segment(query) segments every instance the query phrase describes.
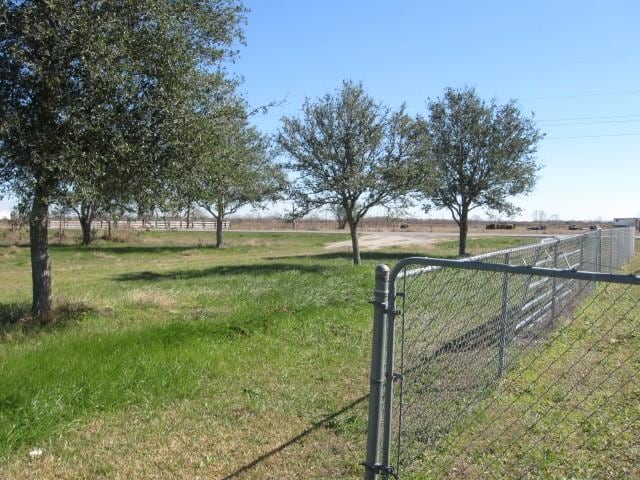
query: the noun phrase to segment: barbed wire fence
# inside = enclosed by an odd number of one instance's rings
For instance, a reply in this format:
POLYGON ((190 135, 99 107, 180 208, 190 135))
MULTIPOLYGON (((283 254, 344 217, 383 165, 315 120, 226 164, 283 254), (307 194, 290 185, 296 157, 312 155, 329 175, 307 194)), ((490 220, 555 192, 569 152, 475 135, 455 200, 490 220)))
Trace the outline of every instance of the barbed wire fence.
POLYGON ((391 273, 385 266, 377 269, 368 442, 365 479, 391 477, 416 478, 628 478, 640 474, 640 381, 640 277, 622 273, 622 268, 634 255, 634 229, 620 228, 561 238, 461 260, 417 258, 402 260, 391 273))

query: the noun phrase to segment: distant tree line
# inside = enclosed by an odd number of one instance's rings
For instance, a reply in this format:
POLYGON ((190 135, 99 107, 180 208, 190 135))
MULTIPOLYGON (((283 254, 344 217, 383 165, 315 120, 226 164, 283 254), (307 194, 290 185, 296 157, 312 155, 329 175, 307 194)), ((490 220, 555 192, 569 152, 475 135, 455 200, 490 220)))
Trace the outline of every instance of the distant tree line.
MULTIPOLYGON (((252 110, 238 92, 238 81, 225 71, 226 61, 235 55, 234 46, 242 41, 246 10, 239 0, 208 0, 197 2, 174 2, 170 0, 45 2, 34 0, 5 0, 0 9, 0 186, 17 197, 22 217, 29 220, 34 315, 45 315, 52 309, 52 278, 47 229, 50 209, 76 213, 82 227, 82 244, 91 244, 92 222, 97 218, 117 218, 131 211, 144 218, 158 211, 185 212, 188 219, 198 207, 207 211, 219 224, 241 208, 289 199, 294 206, 287 216, 293 222, 316 208, 330 209, 351 234, 354 265, 361 263, 357 226, 374 207, 402 208, 412 202, 449 210, 460 228, 460 256, 465 254, 469 212, 479 207, 510 214, 517 210, 508 199, 532 190, 538 168, 534 157, 541 135, 530 118, 522 113, 512 101, 504 105, 483 101, 473 89, 447 89, 442 98, 427 102, 427 115, 410 116, 404 107, 392 109, 368 96, 362 84, 346 81, 335 92, 304 101, 299 117, 284 117, 275 139, 261 133, 251 123, 252 110)), ((216 247, 224 247, 221 227, 216 233, 216 247)))

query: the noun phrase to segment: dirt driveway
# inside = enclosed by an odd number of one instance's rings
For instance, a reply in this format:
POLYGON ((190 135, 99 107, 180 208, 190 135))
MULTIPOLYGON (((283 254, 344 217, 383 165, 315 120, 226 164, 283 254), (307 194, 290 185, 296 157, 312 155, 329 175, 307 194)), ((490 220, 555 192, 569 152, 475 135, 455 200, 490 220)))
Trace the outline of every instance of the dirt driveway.
MULTIPOLYGON (((361 250, 374 250, 387 247, 396 246, 400 247, 426 245, 431 245, 446 240, 458 240, 458 232, 364 232, 359 234, 359 242, 361 250)), ((544 235, 528 233, 522 233, 514 234, 486 233, 477 233, 469 234, 468 238, 491 237, 501 236, 518 237, 533 237, 540 238, 549 237, 552 235, 544 235)), ((351 248, 351 240, 332 242, 323 247, 328 250, 334 250, 351 248)))
MULTIPOLYGON (((403 247, 408 246, 433 244, 443 240, 452 239, 456 239, 458 235, 446 233, 408 232, 397 233, 397 232, 370 232, 359 234, 359 245, 362 250, 373 250, 393 246, 403 247)), ((351 248, 351 239, 345 241, 333 242, 324 246, 325 249, 332 250, 351 248)))

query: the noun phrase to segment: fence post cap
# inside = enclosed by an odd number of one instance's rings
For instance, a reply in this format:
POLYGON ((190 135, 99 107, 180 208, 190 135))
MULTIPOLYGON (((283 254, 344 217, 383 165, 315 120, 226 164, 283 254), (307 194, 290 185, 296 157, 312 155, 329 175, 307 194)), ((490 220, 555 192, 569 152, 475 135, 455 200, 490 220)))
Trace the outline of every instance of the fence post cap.
POLYGON ((385 264, 378 264, 375 269, 376 275, 382 275, 386 274, 390 272, 390 267, 385 264))

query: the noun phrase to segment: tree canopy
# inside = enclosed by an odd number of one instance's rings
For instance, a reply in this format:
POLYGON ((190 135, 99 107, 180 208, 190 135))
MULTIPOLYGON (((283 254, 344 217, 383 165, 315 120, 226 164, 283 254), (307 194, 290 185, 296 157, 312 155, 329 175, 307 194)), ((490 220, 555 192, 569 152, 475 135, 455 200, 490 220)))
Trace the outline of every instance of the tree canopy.
POLYGON ((448 88, 442 97, 428 103, 429 114, 426 123, 431 143, 431 149, 424 161, 433 166, 433 178, 430 184, 423 186, 422 190, 431 205, 440 208, 447 208, 460 228, 459 255, 465 255, 469 212, 477 208, 483 208, 512 216, 519 210, 509 200, 513 196, 530 192, 535 185, 537 172, 540 168, 535 158, 538 142, 543 136, 536 127, 532 118, 522 113, 514 101, 499 106, 494 100, 487 102, 481 99, 473 88, 457 90, 448 88))
POLYGON ((280 199, 287 182, 282 166, 275 162, 270 139, 249 124, 246 106, 241 99, 235 97, 226 110, 227 114, 222 121, 217 116, 203 115, 201 119, 200 146, 197 161, 180 191, 187 203, 194 202, 212 215, 217 222, 216 245, 220 249, 223 245, 223 223, 227 217, 246 205, 257 207, 266 202, 280 199))
POLYGON ((295 196, 305 207, 339 206, 344 209, 352 240, 354 265, 360 263, 357 229, 359 222, 374 207, 403 198, 415 187, 423 172, 424 164, 419 164, 418 159, 423 158, 427 145, 425 132, 422 124, 409 117, 402 108, 394 111, 375 101, 366 94, 362 85, 345 80, 340 89, 315 101, 308 100, 302 105, 302 118, 284 117, 277 142, 291 160, 287 167, 296 175, 293 188, 295 196))
POLYGON ((225 80, 219 64, 232 53, 232 42, 242 38, 241 28, 245 10, 236 0, 211 0, 199 2, 174 2, 166 0, 47 2, 32 0, 4 1, 0 10, 0 182, 31 202, 30 229, 34 294, 33 313, 46 313, 51 307, 51 273, 47 242, 48 207, 63 193, 68 191, 101 193, 108 185, 114 198, 157 192, 161 180, 181 172, 180 164, 192 158, 186 154, 193 139, 189 127, 192 115, 203 98, 211 96, 225 80))

